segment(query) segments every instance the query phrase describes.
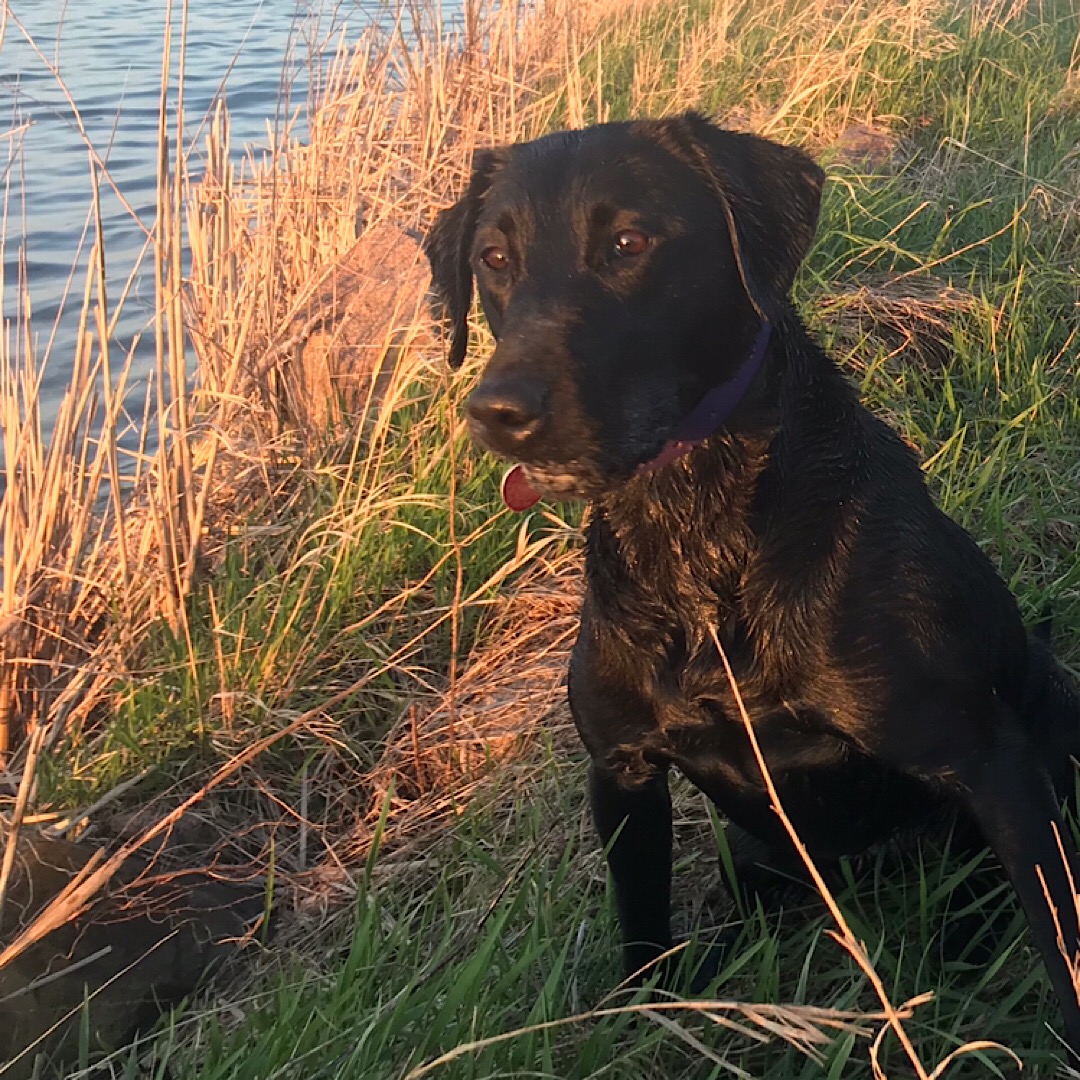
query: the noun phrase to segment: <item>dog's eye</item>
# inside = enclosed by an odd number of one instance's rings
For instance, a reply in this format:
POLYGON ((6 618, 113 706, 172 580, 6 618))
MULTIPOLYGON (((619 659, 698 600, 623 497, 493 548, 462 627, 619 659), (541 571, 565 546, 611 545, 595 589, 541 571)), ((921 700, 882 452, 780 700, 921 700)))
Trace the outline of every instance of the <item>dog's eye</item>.
POLYGON ((620 257, 630 257, 642 254, 649 245, 649 238, 639 230, 630 229, 619 232, 615 237, 613 243, 613 253, 620 257))
POLYGON ((508 268, 510 262, 508 253, 503 249, 497 246, 490 246, 482 251, 480 255, 480 260, 490 269, 494 271, 503 271, 508 268))

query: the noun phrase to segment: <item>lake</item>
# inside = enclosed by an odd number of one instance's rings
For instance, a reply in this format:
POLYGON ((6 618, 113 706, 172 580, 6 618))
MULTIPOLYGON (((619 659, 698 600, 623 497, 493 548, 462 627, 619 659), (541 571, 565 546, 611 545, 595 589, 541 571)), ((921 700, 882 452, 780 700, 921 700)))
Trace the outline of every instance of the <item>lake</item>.
MULTIPOLYGON (((21 249, 24 245, 38 358, 51 348, 41 393, 45 426, 50 425, 71 368, 86 265, 92 242, 89 156, 57 73, 77 105, 87 133, 125 198, 145 226, 153 224, 156 183, 156 152, 166 0, 10 0, 6 26, 0 4, 0 181, 7 190, 4 318, 15 317, 21 249), (62 299, 77 256, 79 264, 67 302, 62 299)), ((185 93, 188 141, 199 136, 201 118, 221 95, 229 106, 235 153, 246 144, 267 142, 267 125, 282 125, 282 103, 289 99, 294 111, 305 103, 308 42, 342 24, 355 35, 377 15, 378 6, 369 2, 325 4, 317 0, 189 0, 185 93)), ((145 233, 111 189, 101 186, 110 297, 117 297, 144 243, 145 233)), ((152 261, 148 257, 113 341, 124 352, 149 323, 153 301, 152 261)), ((153 344, 149 339, 139 349, 135 372, 146 373, 153 365, 153 344)), ((175 0, 173 17, 175 77, 180 1, 175 0)))

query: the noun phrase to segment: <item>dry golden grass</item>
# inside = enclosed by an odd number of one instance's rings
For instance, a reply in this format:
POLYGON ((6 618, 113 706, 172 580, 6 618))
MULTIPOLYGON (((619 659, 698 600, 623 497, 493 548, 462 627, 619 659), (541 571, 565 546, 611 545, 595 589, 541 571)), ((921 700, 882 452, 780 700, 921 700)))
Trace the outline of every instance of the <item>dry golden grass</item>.
POLYGON ((885 342, 889 349, 889 357, 904 357, 905 363, 917 358, 928 364, 939 365, 947 360, 953 332, 959 321, 977 311, 980 302, 973 294, 931 277, 902 279, 886 278, 878 282, 834 291, 819 304, 818 313, 836 332, 841 342, 851 348, 851 363, 858 368, 858 347, 866 336, 873 336, 885 342))

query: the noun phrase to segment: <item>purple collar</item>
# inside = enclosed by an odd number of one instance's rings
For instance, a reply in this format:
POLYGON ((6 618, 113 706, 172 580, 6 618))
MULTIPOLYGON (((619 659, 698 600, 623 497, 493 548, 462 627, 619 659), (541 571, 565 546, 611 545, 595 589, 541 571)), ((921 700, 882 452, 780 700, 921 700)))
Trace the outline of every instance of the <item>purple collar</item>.
POLYGON ((761 368, 771 335, 771 323, 763 319, 750 353, 730 379, 712 388, 674 430, 671 436, 657 455, 637 468, 638 475, 651 473, 677 460, 720 429, 741 402, 761 368))

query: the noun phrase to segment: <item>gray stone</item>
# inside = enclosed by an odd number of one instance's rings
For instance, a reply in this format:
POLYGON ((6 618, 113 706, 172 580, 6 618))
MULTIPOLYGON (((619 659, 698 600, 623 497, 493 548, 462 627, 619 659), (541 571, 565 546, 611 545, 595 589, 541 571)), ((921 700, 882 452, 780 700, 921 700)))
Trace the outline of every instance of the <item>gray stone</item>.
MULTIPOLYGON (((0 1062, 9 1063, 4 1080, 21 1080, 32 1076, 35 1056, 43 1055, 41 1076, 64 1075, 65 1066, 77 1061, 84 1008, 88 1013, 91 1055, 95 1057, 124 1047, 138 1031, 152 1025, 164 1009, 181 1001, 201 984, 208 972, 233 952, 264 909, 264 885, 226 880, 198 870, 165 871, 143 859, 133 858, 123 867, 108 892, 81 915, 45 937, 0 970, 0 1062)), ((60 891, 93 854, 93 847, 68 841, 29 836, 20 841, 16 869, 0 929, 0 944, 8 943, 60 891)))

